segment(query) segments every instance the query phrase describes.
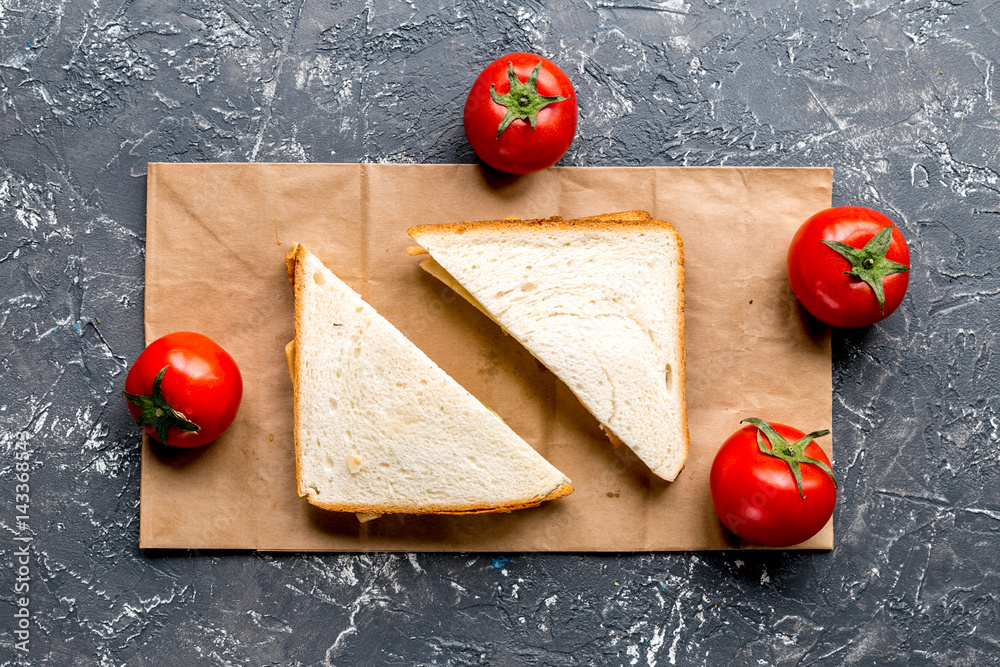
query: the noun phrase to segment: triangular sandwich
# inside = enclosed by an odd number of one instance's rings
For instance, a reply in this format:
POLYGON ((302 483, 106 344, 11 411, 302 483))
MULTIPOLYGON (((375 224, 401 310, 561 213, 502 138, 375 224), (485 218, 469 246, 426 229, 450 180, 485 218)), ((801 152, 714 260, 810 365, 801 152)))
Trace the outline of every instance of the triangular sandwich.
POLYGON ((685 464, 689 446, 685 399, 683 246, 679 235, 670 223, 652 220, 646 212, 633 211, 579 219, 503 220, 416 226, 407 231, 430 255, 420 266, 447 283, 509 333, 566 384, 597 419, 614 443, 624 442, 657 476, 672 482, 685 464))
POLYGON ((295 299, 295 335, 289 357, 294 389, 294 426, 298 493, 312 504, 325 509, 365 514, 402 513, 475 513, 521 509, 571 493, 570 480, 516 435, 504 422, 458 384, 302 246, 296 245, 286 259, 295 299))

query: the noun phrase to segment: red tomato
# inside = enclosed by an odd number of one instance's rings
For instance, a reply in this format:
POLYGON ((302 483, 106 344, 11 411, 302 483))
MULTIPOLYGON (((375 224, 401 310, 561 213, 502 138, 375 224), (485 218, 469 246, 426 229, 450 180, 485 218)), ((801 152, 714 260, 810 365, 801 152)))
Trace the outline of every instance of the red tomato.
POLYGON ((175 332, 153 341, 138 357, 127 375, 124 393, 130 413, 149 436, 165 444, 181 447, 196 447, 215 440, 230 426, 240 405, 243 387, 241 374, 233 358, 221 347, 205 335, 191 332, 175 332))
POLYGON ((831 518, 836 500, 836 481, 825 453, 812 439, 830 433, 823 430, 806 436, 799 430, 780 424, 770 424, 757 419, 746 419, 752 424, 742 428, 725 441, 714 459, 710 474, 710 489, 716 512, 726 527, 748 542, 777 547, 782 547, 800 543, 815 535, 831 518), (801 488, 796 478, 796 467, 801 479, 801 488), (762 445, 772 454, 761 452, 762 445))
POLYGON ((907 289, 910 258, 907 244, 902 234, 889 218, 874 210, 862 207, 835 207, 819 212, 808 219, 795 234, 789 248, 787 262, 789 279, 793 293, 812 315, 832 326, 850 328, 868 326, 889 316, 900 304, 907 289))
POLYGON ((499 58, 484 69, 475 81, 468 96, 464 110, 464 126, 469 143, 480 159, 498 170, 514 174, 526 174, 544 169, 556 163, 564 154, 573 140, 577 119, 577 101, 572 84, 560 68, 543 57, 528 53, 514 53, 499 58))

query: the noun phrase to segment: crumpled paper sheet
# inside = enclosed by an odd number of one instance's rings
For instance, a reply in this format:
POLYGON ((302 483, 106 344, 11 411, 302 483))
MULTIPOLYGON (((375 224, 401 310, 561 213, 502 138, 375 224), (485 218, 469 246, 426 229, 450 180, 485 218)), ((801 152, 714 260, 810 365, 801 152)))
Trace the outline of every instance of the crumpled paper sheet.
MULTIPOLYGON (((148 174, 145 333, 147 342, 175 330, 195 330, 212 337, 234 356, 245 378, 244 400, 234 425, 216 443, 194 450, 175 450, 143 441, 139 546, 146 548, 201 548, 316 551, 636 551, 728 549, 742 546, 715 517, 708 488, 708 473, 717 448, 749 415, 794 425, 807 432, 833 426, 830 331, 805 314, 789 290, 785 272, 786 249, 795 230, 811 214, 831 205, 831 168, 554 168, 524 177, 509 177, 475 165, 289 164, 149 164, 148 174), (404 230, 416 224, 504 218, 577 217, 639 208, 676 225, 685 244, 687 385, 690 449, 687 465, 674 484, 656 479, 623 448, 616 450, 572 393, 498 326, 418 267, 419 259, 405 254, 413 243, 404 230), (513 513, 464 516, 387 516, 361 525, 353 515, 320 511, 296 495, 292 424, 292 392, 282 348, 293 336, 293 303, 282 259, 295 241, 305 245, 446 371, 573 480, 576 491, 569 497, 513 513)), ((830 524, 801 548, 832 549, 830 524)), ((830 452, 830 437, 820 442, 830 452)))

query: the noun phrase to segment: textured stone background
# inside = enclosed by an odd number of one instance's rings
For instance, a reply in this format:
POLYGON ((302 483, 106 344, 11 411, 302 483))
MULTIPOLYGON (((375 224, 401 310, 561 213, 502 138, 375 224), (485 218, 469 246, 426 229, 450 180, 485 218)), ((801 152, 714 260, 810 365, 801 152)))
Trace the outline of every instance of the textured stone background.
POLYGON ((0 662, 56 665, 583 664, 667 665, 874 664, 984 665, 1000 663, 1000 485, 996 315, 1000 291, 1000 163, 1000 2, 866 0, 853 3, 716 0, 518 2, 107 0, 0 0, 0 600, 0 662), (869 204, 894 217, 910 241, 914 263, 909 294, 897 314, 867 331, 834 334, 836 462, 842 483, 833 553, 708 553, 633 555, 256 555, 240 553, 143 554, 137 550, 139 457, 136 432, 119 397, 128 365, 142 348, 145 163, 149 161, 313 161, 472 162, 459 111, 476 71, 511 50, 536 50, 562 65, 578 88, 581 116, 577 138, 562 165, 829 165, 835 168, 834 202, 869 204), (15 651, 17 536, 30 536, 30 654, 15 651), (14 453, 19 437, 31 456, 29 520, 16 524, 14 453))

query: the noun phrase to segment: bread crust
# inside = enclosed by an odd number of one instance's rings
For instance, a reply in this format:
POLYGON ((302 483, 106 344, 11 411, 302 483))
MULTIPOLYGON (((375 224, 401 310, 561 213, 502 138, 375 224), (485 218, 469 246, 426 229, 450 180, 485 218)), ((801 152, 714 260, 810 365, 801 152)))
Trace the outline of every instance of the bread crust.
MULTIPOLYGON (((686 357, 684 316, 685 296, 684 245, 680 235, 670 222, 654 219, 647 211, 631 210, 566 220, 559 216, 540 219, 526 219, 513 218, 494 220, 411 226, 407 233, 420 244, 420 236, 440 236, 454 234, 464 234, 469 231, 484 231, 500 235, 514 233, 544 234, 554 231, 571 231, 588 230, 613 232, 620 231, 624 228, 666 232, 672 236, 678 248, 678 260, 682 270, 677 286, 679 296, 677 318, 679 326, 678 343, 682 361, 686 357)), ((683 416, 683 431, 682 454, 678 459, 682 464, 665 469, 651 470, 657 475, 668 481, 674 481, 682 469, 689 453, 690 438, 687 420, 686 397, 686 360, 676 372, 680 394, 680 409, 683 416)), ((605 431, 613 441, 621 442, 607 425, 601 424, 605 431)))
POLYGON ((543 498, 516 504, 500 505, 493 507, 465 508, 417 510, 391 505, 369 505, 363 506, 326 503, 315 499, 312 494, 299 493, 300 497, 305 497, 309 503, 323 510, 354 513, 381 514, 402 514, 421 515, 428 514, 463 515, 507 512, 535 507, 546 501, 553 500, 566 496, 574 491, 574 487, 570 484, 562 484, 543 498))
POLYGON ((407 233, 419 242, 418 236, 422 234, 447 234, 456 233, 461 234, 473 229, 480 231, 484 230, 502 232, 519 231, 536 231, 583 229, 615 230, 625 226, 672 231, 680 239, 679 235, 671 223, 653 219, 646 211, 625 211, 572 219, 567 219, 557 216, 541 219, 530 219, 510 218, 498 220, 473 221, 424 225, 418 225, 408 229, 407 233))
MULTIPOLYGON (((302 265, 307 251, 299 244, 295 243, 285 258, 286 267, 290 286, 293 292, 294 302, 294 349, 298 344, 302 322, 301 276, 297 276, 298 268, 302 265)), ((293 409, 293 434, 295 459, 297 463, 296 468, 296 482, 297 492, 300 497, 306 497, 306 493, 303 480, 300 473, 298 463, 301 459, 301 429, 299 407, 301 400, 299 385, 297 379, 300 373, 300 361, 301 355, 293 353, 292 361, 293 409)))

